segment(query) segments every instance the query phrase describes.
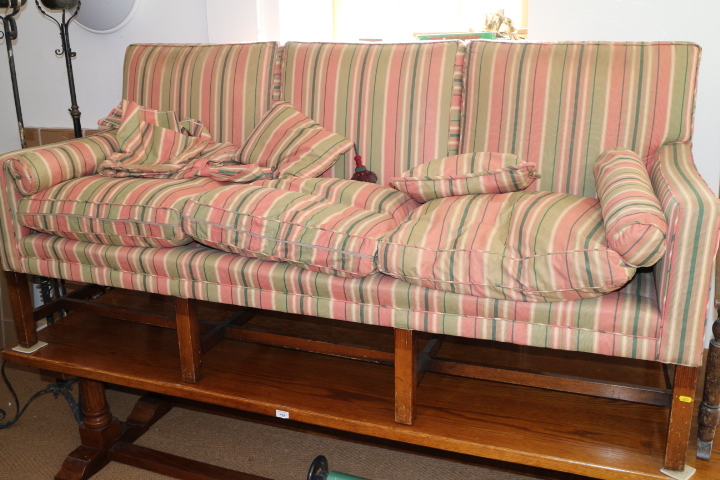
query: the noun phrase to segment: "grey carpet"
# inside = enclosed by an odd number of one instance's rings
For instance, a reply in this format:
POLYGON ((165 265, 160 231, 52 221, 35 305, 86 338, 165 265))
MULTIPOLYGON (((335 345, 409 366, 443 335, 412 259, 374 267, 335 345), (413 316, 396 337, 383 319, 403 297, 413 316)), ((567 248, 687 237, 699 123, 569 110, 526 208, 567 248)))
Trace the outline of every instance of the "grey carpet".
MULTIPOLYGON (((528 480, 527 476, 368 446, 179 408, 174 408, 136 443, 170 453, 277 480, 305 480, 310 463, 319 454, 328 457, 331 469, 373 480, 528 480)), ((46 395, 34 402, 18 423, 8 429, 0 430, 0 480, 36 480, 53 478, 65 458, 79 443, 78 431, 65 400, 46 395)), ((47 379, 42 379, 35 370, 9 364, 8 374, 23 403, 36 391, 45 386, 47 379)), ((157 480, 170 478, 116 463, 112 463, 93 478, 99 480, 121 479, 126 480, 157 480)), ((113 414, 124 421, 139 396, 127 392, 109 389, 108 398, 113 414)), ((0 406, 8 411, 9 394, 0 383, 0 406)), ((14 413, 14 406, 8 413, 14 413)))

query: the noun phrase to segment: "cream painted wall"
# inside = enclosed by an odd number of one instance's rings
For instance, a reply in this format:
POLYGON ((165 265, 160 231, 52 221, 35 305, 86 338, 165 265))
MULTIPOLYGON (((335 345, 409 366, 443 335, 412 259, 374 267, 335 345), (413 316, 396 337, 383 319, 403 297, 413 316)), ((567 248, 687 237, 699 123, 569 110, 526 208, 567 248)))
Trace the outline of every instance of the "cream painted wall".
MULTIPOLYGON (((165 42, 200 43, 209 41, 205 0, 141 0, 138 10, 127 26, 117 32, 105 35, 93 34, 72 23, 70 27, 70 42, 77 56, 73 62, 78 102, 82 114, 81 121, 84 128, 91 128, 120 101, 122 82, 122 68, 124 52, 128 44, 142 42, 165 42)), ((59 30, 55 24, 41 15, 32 1, 28 3, 17 17, 18 38, 14 45, 15 58, 25 125, 49 127, 73 127, 68 111, 70 101, 64 59, 55 56, 54 51, 60 47, 59 30)), ((19 147, 5 45, 1 45, 0 55, 0 152, 10 151, 19 147)))

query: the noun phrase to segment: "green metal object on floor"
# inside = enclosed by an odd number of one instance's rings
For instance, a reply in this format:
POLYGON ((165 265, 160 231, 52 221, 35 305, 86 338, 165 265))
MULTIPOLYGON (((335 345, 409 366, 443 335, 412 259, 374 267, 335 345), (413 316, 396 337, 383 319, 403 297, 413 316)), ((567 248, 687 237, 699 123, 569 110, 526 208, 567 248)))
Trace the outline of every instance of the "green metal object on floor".
POLYGON ((326 457, 318 455, 312 463, 309 471, 307 480, 369 480, 364 478, 363 478, 346 474, 340 472, 330 471, 326 457))

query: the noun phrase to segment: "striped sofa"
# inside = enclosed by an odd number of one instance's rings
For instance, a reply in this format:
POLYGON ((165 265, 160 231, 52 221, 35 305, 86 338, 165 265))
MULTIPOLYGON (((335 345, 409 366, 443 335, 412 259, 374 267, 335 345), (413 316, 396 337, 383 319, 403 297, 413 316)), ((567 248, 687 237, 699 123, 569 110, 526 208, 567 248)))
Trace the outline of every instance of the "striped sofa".
MULTIPOLYGON (((118 147, 114 132, 3 155, 0 198, 1 256, 3 270, 231 304, 411 330, 660 362, 696 369, 701 363, 713 260, 717 247, 720 204, 695 170, 692 154, 693 117, 700 48, 690 43, 615 43, 593 42, 531 43, 493 41, 449 42, 402 44, 261 43, 237 45, 131 45, 126 52, 122 97, 155 109, 177 111, 180 118, 201 119, 216 141, 242 145, 275 101, 286 101, 327 129, 352 141, 381 186, 408 170, 438 158, 473 152, 504 152, 534 163, 540 176, 522 195, 573 195, 592 207, 598 203, 594 171, 597 158, 614 148, 627 150, 649 177, 650 192, 668 223, 663 250, 650 266, 633 268, 622 287, 609 292, 540 301, 519 295, 486 296, 483 290, 444 288, 388 273, 399 256, 385 246, 393 260, 382 261, 378 271, 353 277, 322 269, 307 269, 271 256, 259 259, 236 250, 180 241, 190 227, 179 219, 186 203, 214 189, 237 188, 209 178, 177 180, 108 178, 97 175, 97 166, 118 147), (69 236, 51 234, 50 213, 94 225, 95 233, 69 236), (103 211, 115 208, 122 227, 97 220, 103 211), (89 195, 104 200, 78 213, 76 201, 89 195), (107 237, 119 233, 139 241, 111 242, 107 237), (149 235, 169 240, 161 245, 141 243, 149 235), (148 200, 161 197, 161 208, 148 208, 148 200), (163 227, 174 214, 174 228, 163 227), (21 217, 32 212, 33 223, 21 217), (132 223, 142 217, 144 227, 132 223)), ((566 226, 529 220, 506 238, 549 234, 566 226)), ((322 177, 349 179, 353 172, 355 151, 349 151, 322 177)), ((292 191, 292 179, 252 187, 292 191)), ((465 221, 447 214, 438 221, 458 230, 465 221)), ((325 190, 324 197, 335 201, 344 194, 339 188, 325 190)), ((595 267, 568 265, 591 277, 595 267)), ((22 332, 21 343, 33 344, 34 336, 22 332)))

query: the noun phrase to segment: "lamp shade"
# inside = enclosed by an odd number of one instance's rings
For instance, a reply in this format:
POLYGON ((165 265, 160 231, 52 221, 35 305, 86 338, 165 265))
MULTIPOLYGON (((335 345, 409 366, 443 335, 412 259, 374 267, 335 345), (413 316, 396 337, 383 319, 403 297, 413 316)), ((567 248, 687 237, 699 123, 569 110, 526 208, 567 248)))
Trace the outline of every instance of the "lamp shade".
POLYGON ((24 5, 25 5, 27 0, 0 0, 0 8, 9 8, 18 9, 24 5))
POLYGON ((69 10, 75 8, 78 4, 78 0, 40 0, 43 5, 44 6, 49 9, 62 10, 69 10))
POLYGON ((140 0, 94 0, 92 1, 83 1, 78 14, 75 20, 80 26, 89 31, 95 33, 105 34, 114 32, 122 28, 130 21, 138 7, 140 0))

